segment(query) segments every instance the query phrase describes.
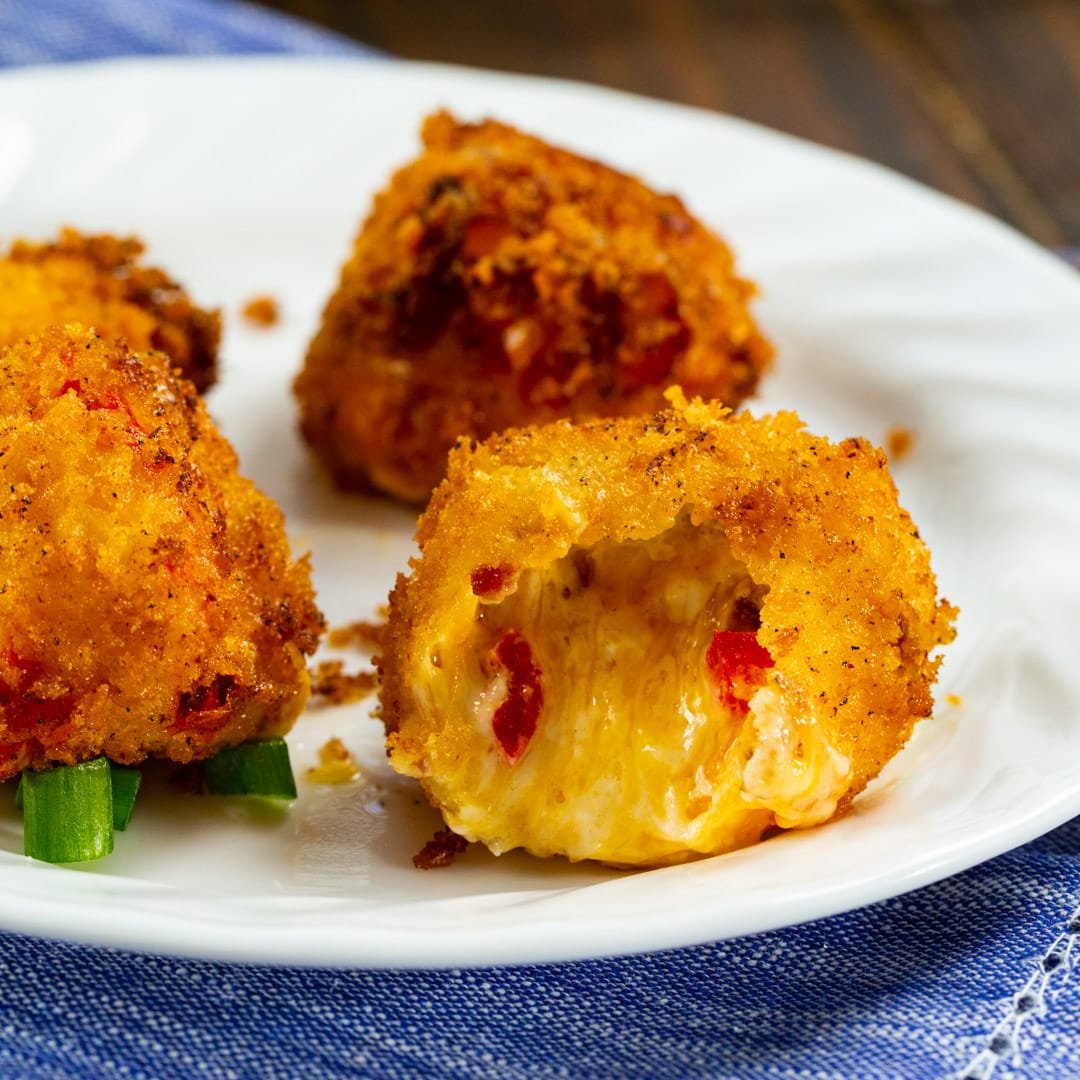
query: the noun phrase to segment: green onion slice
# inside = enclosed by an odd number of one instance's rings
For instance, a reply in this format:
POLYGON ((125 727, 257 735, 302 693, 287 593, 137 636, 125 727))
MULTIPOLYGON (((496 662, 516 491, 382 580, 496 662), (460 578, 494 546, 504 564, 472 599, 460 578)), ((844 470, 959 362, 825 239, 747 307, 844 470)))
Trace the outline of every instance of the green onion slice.
POLYGON ((22 775, 21 790, 24 819, 24 851, 27 856, 51 863, 66 863, 87 861, 103 857, 113 851, 113 798, 109 761, 103 757, 73 766, 63 766, 40 772, 27 771, 22 775))
POLYGON ((135 799, 141 783, 141 773, 138 769, 110 764, 112 799, 113 827, 118 831, 125 831, 131 820, 135 799))
POLYGON ((283 738, 275 737, 253 741, 220 751, 205 763, 205 777, 209 794, 255 796, 272 799, 293 800, 298 796, 290 762, 288 748, 283 738))
MULTIPOLYGON (((135 798, 141 783, 141 772, 137 769, 125 766, 120 766, 110 762, 112 792, 114 830, 123 831, 128 827, 132 816, 135 798)), ((20 776, 15 791, 15 806, 22 813, 23 802, 22 775, 20 776)))

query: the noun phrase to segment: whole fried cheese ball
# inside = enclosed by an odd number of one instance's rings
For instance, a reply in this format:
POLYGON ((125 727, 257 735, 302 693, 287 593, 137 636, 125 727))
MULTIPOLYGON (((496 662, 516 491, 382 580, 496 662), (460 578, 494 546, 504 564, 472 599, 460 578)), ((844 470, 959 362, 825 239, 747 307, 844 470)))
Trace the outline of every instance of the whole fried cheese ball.
POLYGON ((162 351, 202 392, 214 383, 221 324, 219 312, 200 309, 165 271, 141 265, 138 259, 145 247, 139 240, 108 235, 87 236, 66 228, 56 242, 37 244, 17 240, 0 261, 0 346, 14 344, 49 327, 75 322, 91 327, 106 340, 123 339, 133 351, 162 351))
POLYGON ((76 763, 102 754, 128 765, 153 755, 184 763, 261 734, 281 734, 290 727, 309 693, 304 655, 313 652, 323 622, 314 602, 306 559, 291 560, 280 511, 237 472, 235 453, 211 422, 192 384, 170 373, 168 359, 156 354, 137 356, 76 324, 0 350, 0 780, 28 767, 76 763))
POLYGON ((931 689, 939 664, 930 651, 952 639, 955 609, 937 597, 927 549, 898 499, 882 453, 858 438, 834 444, 805 432, 795 414, 729 417, 720 406, 680 402, 657 416, 519 429, 452 452, 448 474, 418 525, 419 557, 393 593, 384 649, 382 701, 391 766, 418 779, 452 831, 501 853, 513 848, 627 866, 663 865, 751 844, 771 829, 813 826, 841 814, 932 710, 931 689))
POLYGON ((447 454, 458 436, 482 438, 507 428, 560 418, 646 414, 663 405, 663 389, 672 383, 734 407, 752 391, 772 352, 746 307, 755 287, 735 274, 729 247, 690 215, 678 197, 655 193, 633 178, 492 121, 464 125, 442 111, 423 124, 423 154, 395 174, 362 228, 296 384, 304 436, 343 488, 376 488, 402 499, 423 502, 444 474, 447 454))

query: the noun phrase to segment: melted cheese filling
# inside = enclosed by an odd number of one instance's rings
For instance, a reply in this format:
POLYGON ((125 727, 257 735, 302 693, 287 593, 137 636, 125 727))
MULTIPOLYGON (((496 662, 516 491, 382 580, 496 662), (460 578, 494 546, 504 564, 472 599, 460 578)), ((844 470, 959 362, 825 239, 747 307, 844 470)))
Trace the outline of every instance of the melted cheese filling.
POLYGON ((537 853, 632 863, 661 863, 753 843, 774 820, 783 826, 816 824, 833 814, 851 768, 810 725, 789 718, 779 691, 770 681, 752 697, 748 713, 725 708, 706 667, 706 653, 716 631, 734 627, 759 608, 764 594, 733 555, 721 529, 681 519, 672 530, 647 542, 602 542, 587 551, 576 549, 547 568, 522 572, 512 593, 478 605, 470 639, 443 675, 446 693, 435 693, 433 703, 468 721, 454 764, 467 775, 438 793, 449 823, 456 830, 499 851, 522 845, 537 853), (521 755, 511 760, 495 738, 492 721, 510 692, 511 678, 492 658, 497 641, 510 630, 525 636, 540 674, 543 701, 535 731, 521 755))
POLYGON ((850 761, 821 738, 807 738, 807 726, 792 719, 774 687, 765 686, 750 701, 750 717, 756 737, 753 751, 742 771, 741 793, 751 804, 770 808, 775 814, 777 824, 782 827, 810 826, 827 820, 834 814, 838 802, 846 790, 851 773, 850 761))

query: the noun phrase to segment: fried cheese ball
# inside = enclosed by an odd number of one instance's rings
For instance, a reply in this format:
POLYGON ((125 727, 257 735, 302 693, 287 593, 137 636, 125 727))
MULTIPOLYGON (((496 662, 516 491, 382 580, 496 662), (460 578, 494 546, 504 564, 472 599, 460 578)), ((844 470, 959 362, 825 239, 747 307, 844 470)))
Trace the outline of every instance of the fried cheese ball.
POLYGON ((123 339, 133 351, 163 351, 202 392, 215 382, 221 323, 219 312, 197 308, 180 285, 161 270, 141 265, 138 258, 145 246, 136 238, 119 238, 109 235, 86 236, 72 229, 63 229, 57 241, 40 245, 18 240, 0 260, 0 346, 13 344, 50 326, 77 322, 94 328, 105 340, 123 339))
POLYGON ((132 355, 122 344, 105 342, 83 326, 70 325, 0 350, 0 780, 25 769, 77 763, 101 755, 128 765, 152 755, 186 763, 261 734, 282 734, 300 712, 309 690, 304 655, 313 652, 323 624, 313 598, 306 559, 291 560, 280 511, 238 472, 235 454, 210 419, 192 384, 171 374, 168 359, 158 354, 132 355))
POLYGON ((422 154, 396 173, 374 202, 296 382, 303 435, 343 488, 374 488, 404 500, 424 502, 444 474, 447 454, 458 436, 483 438, 496 431, 558 418, 647 414, 662 406, 664 388, 674 383, 734 407, 752 392, 772 353, 747 309, 755 287, 735 274, 731 250, 692 216, 677 196, 656 194, 637 180, 493 121, 464 125, 443 111, 426 119, 422 154))
POLYGON ((952 639, 955 609, 937 597, 928 551, 898 499, 882 453, 858 438, 834 444, 807 433, 792 412, 759 419, 672 396, 677 407, 654 416, 519 429, 452 452, 448 474, 417 527, 420 554, 393 593, 383 656, 382 703, 390 762, 398 772, 417 778, 452 831, 499 854, 513 848, 625 866, 661 866, 749 845, 773 830, 817 825, 841 814, 932 711, 931 689, 940 662, 930 652, 952 639))

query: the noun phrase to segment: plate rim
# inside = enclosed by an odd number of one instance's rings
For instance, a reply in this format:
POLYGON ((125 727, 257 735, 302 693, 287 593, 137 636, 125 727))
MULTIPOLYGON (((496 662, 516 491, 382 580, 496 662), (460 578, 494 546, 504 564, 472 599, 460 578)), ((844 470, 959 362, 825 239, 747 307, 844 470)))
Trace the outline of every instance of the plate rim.
MULTIPOLYGON (((208 960, 260 964, 352 968, 445 968, 570 961, 663 950, 772 930, 838 914, 929 885, 1028 842, 1080 814, 1080 784, 1075 791, 1057 795, 1038 809, 956 846, 963 853, 912 866, 900 880, 882 873, 838 889, 823 887, 803 899, 797 923, 781 906, 732 930, 717 930, 706 907, 683 912, 677 924, 656 911, 606 922, 602 945, 590 939, 596 928, 593 919, 559 927, 567 934, 555 944, 536 934, 527 945, 509 940, 521 932, 516 925, 492 927, 482 942, 464 947, 442 927, 376 927, 376 935, 331 941, 282 924, 268 937, 265 926, 229 920, 198 920, 139 907, 138 922, 115 917, 126 908, 124 898, 115 910, 89 907, 80 926, 68 926, 73 900, 69 894, 60 900, 35 896, 36 906, 21 904, 19 894, 0 885, 0 925, 13 931, 104 946, 208 960)), ((1063 295, 1080 302, 1080 276, 1061 260, 992 215, 865 158, 722 113, 571 80, 379 57, 229 56, 197 57, 141 57, 30 66, 0 71, 0 94, 12 84, 149 74, 156 78, 183 72, 186 77, 233 70, 306 72, 316 78, 332 78, 342 72, 379 70, 408 78, 408 73, 510 82, 541 92, 547 89, 569 90, 618 105, 684 112, 839 161, 881 187, 907 189, 961 214, 1013 260, 1019 259, 1063 295)), ((167 888, 150 882, 113 878, 152 893, 167 888)), ((284 896, 267 906, 286 909, 293 900, 284 896)), ((35 873, 69 873, 34 863, 35 873)), ((326 906, 355 902, 326 897, 326 906)), ((92 876, 100 883, 111 880, 106 874, 92 876)))
POLYGON ((692 104, 670 101, 582 80, 523 73, 458 64, 375 55, 354 57, 269 54, 174 55, 160 56, 132 56, 30 64, 0 69, 0 90, 6 81, 68 79, 98 75, 105 76, 143 69, 155 77, 159 72, 231 68, 308 70, 314 76, 327 75, 329 70, 356 71, 377 68, 393 73, 404 71, 442 73, 455 78, 486 79, 553 89, 572 89, 594 98, 692 114, 711 121, 718 121, 754 136, 762 136, 802 148, 804 151, 842 161, 885 186, 901 185, 968 217, 997 242, 1028 259, 1033 267, 1069 289, 1080 290, 1079 274, 1059 256, 995 215, 891 167, 858 154, 777 129, 736 115, 692 104))

